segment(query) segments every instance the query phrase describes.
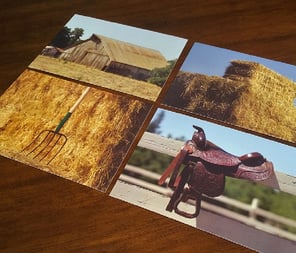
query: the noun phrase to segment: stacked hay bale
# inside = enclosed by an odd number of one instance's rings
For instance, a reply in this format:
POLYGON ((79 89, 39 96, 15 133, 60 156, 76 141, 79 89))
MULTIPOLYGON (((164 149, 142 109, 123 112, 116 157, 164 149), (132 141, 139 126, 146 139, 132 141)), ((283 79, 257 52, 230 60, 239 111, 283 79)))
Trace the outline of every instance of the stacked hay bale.
POLYGON ((172 84, 165 98, 164 103, 168 105, 172 105, 182 109, 197 113, 204 116, 224 121, 228 121, 231 117, 231 112, 232 112, 234 103, 240 96, 245 89, 246 83, 242 82, 238 82, 230 79, 217 76, 211 76, 200 74, 181 71, 172 84))
POLYGON ((248 83, 242 95, 234 103, 230 121, 238 126, 292 142, 296 143, 296 108, 293 103, 293 102, 296 97, 296 83, 258 63, 237 60, 231 62, 231 65, 226 69, 224 77, 241 82, 248 83))
POLYGON ((225 122, 229 124, 291 142, 296 143, 296 106, 293 104, 296 97, 296 83, 288 79, 258 63, 238 60, 234 60, 227 68, 223 77, 215 76, 210 76, 197 73, 192 73, 180 71, 170 88, 164 100, 165 104, 183 109, 205 117, 225 122))
POLYGON ((241 82, 239 83, 230 79, 223 78, 218 76, 211 76, 196 74, 192 81, 186 86, 182 95, 188 103, 186 108, 191 111, 197 112, 205 116, 220 120, 227 120, 231 117, 231 113, 233 109, 234 102, 238 99, 245 88, 245 83, 241 82), (189 99, 191 95, 193 98, 189 99))

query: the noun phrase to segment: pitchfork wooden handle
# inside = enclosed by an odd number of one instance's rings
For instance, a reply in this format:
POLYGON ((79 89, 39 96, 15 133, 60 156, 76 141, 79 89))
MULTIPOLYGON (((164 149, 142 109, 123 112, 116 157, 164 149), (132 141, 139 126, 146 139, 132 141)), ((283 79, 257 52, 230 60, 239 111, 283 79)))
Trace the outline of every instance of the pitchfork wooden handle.
POLYGON ((91 87, 87 87, 76 101, 74 104, 63 118, 57 126, 54 132, 57 133, 60 131, 63 126, 67 121, 78 106, 89 91, 91 87))
POLYGON ((73 113, 75 109, 76 109, 83 99, 87 94, 89 91, 91 87, 87 87, 80 96, 72 107, 70 108, 69 112, 72 113, 73 113))

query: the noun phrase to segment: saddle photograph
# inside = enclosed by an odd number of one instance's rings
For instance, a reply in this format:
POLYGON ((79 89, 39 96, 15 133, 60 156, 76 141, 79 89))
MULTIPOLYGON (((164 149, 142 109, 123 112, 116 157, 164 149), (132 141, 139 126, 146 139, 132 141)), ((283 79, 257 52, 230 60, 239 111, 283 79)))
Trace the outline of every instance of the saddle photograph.
POLYGON ((196 131, 194 132, 191 140, 188 140, 164 172, 159 180, 159 185, 163 185, 166 179, 171 175, 168 185, 174 191, 168 204, 166 210, 170 212, 174 210, 179 215, 189 218, 194 218, 198 216, 200 211, 200 205, 202 194, 212 197, 216 197, 223 194, 225 186, 225 177, 227 176, 235 178, 244 179, 251 181, 263 181, 267 179, 274 173, 273 164, 267 160, 259 152, 254 152, 243 155, 239 157, 231 154, 207 140, 204 130, 200 127, 193 125, 193 127, 196 131), (185 202, 189 199, 196 200, 196 208, 194 213, 188 213, 179 209, 178 206, 181 201, 185 202), (182 164, 185 166, 179 175, 179 171, 182 164))
POLYGON ((296 215, 295 211, 296 195, 294 184, 295 180, 295 166, 291 157, 296 157, 296 149, 291 146, 257 135, 233 128, 163 109, 158 109, 141 137, 110 194, 111 196, 137 206, 190 226, 239 243, 255 249, 261 250, 266 248, 265 240, 272 240, 273 244, 280 245, 283 240, 289 240, 289 245, 296 243, 296 233, 293 232, 296 226, 296 215), (267 239, 258 242, 258 237, 267 239), (227 225, 233 229, 224 229, 227 225))

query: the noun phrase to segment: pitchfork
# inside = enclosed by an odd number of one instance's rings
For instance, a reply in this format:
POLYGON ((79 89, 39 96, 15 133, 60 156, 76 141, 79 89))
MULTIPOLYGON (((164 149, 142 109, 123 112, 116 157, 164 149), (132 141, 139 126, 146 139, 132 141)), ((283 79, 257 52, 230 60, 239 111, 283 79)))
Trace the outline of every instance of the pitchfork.
POLYGON ((35 139, 27 146, 22 150, 28 156, 35 160, 41 161, 45 159, 48 164, 58 155, 67 142, 67 138, 64 134, 60 133, 61 129, 81 102, 86 95, 89 91, 91 87, 87 87, 73 105, 67 113, 62 119, 54 130, 45 130, 41 131, 35 139))

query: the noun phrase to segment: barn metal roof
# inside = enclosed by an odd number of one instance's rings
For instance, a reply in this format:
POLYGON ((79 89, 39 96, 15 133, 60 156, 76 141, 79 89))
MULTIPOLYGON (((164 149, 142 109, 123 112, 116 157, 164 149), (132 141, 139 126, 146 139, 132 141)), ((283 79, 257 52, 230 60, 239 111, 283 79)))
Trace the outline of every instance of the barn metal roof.
POLYGON ((90 39, 94 38, 99 40, 103 45, 111 60, 117 62, 139 67, 145 69, 151 70, 155 68, 165 67, 167 65, 167 61, 163 55, 157 50, 143 47, 129 43, 109 38, 101 35, 93 34, 90 39))

